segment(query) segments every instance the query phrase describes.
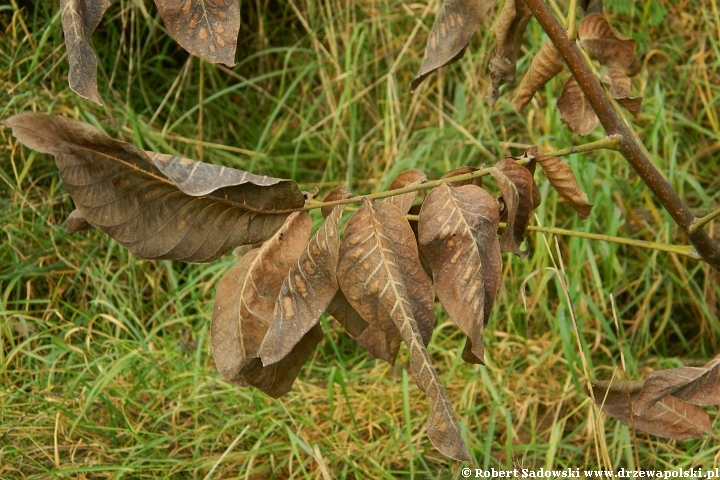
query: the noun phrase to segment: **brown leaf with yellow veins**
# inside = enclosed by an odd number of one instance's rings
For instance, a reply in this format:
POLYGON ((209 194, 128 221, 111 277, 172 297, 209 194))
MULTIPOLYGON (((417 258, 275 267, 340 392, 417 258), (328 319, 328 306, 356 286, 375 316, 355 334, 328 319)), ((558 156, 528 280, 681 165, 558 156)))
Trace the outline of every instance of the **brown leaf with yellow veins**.
POLYGON ((158 154, 150 158, 147 153, 130 144, 109 138, 88 124, 67 118, 36 113, 23 113, 4 120, 21 143, 40 152, 54 154, 63 183, 85 220, 120 243, 141 258, 181 260, 198 263, 211 261, 239 245, 259 243, 267 239, 282 225, 287 215, 270 213, 303 206, 305 200, 294 181, 257 176, 237 170, 197 162, 187 159, 158 154))
POLYGON ((154 0, 169 33, 183 48, 193 55, 200 57, 212 63, 221 63, 231 66, 235 66, 235 53, 240 24, 240 9, 237 0, 154 0))
POLYGON ((342 216, 343 206, 336 206, 325 222, 315 234, 290 270, 281 287, 274 313, 274 319, 260 347, 258 354, 264 365, 274 364, 285 357, 312 327, 318 323, 321 315, 331 302, 338 290, 336 274, 340 243, 338 229, 338 224, 342 216))
POLYGON ((418 74, 411 84, 412 91, 431 73, 441 67, 459 60, 462 56, 466 47, 486 14, 494 7, 496 0, 445 0, 437 14, 434 24, 428 38, 423 60, 418 74))
POLYGON ((525 237, 525 233, 532 213, 534 203, 533 196, 533 178, 529 171, 509 157, 500 161, 491 169, 491 173, 501 192, 503 201, 507 209, 508 216, 506 228, 499 241, 501 250, 512 252, 523 258, 528 254, 527 250, 522 252, 519 248, 525 237))
POLYGON ((617 381, 612 382, 602 381, 594 381, 592 386, 595 403, 600 407, 601 411, 627 425, 644 432, 665 438, 680 440, 691 438, 700 438, 706 433, 713 434, 708 414, 702 409, 670 395, 664 397, 640 415, 634 415, 633 410, 643 389, 644 382, 636 381, 631 382, 617 381))
MULTIPOLYGON (((413 169, 402 172, 397 176, 389 186, 389 190, 393 190, 400 189, 414 185, 418 185, 427 181, 427 177, 425 173, 419 170, 413 169)), ((418 192, 416 191, 390 197, 385 200, 397 206, 399 210, 405 214, 407 214, 418 196, 418 192)))
POLYGON ((618 103, 632 113, 636 118, 641 111, 643 97, 630 97, 631 79, 619 69, 612 68, 602 78, 602 82, 609 85, 609 93, 611 97, 618 101, 618 103))
POLYGON ((593 108, 574 77, 570 77, 564 84, 561 95, 557 98, 557 106, 561 114, 561 120, 571 128, 574 133, 581 135, 588 135, 601 124, 593 108))
MULTIPOLYGON (((471 173, 475 172, 480 169, 476 167, 464 166, 445 173, 442 175, 441 179, 450 178, 471 173)), ((482 177, 476 177, 471 179, 457 182, 450 182, 453 186, 457 187, 465 185, 475 185, 481 188, 483 183, 482 177)))
POLYGON ((662 398, 671 395, 690 404, 703 406, 720 405, 720 354, 701 368, 687 367, 656 371, 649 374, 641 393, 633 407, 634 412, 638 415, 644 415, 647 410, 651 408, 662 398))
POLYGON ((489 105, 493 106, 499 97, 499 88, 503 85, 514 81, 517 60, 525 30, 532 15, 524 0, 506 0, 502 10, 496 21, 495 28, 496 46, 491 58, 489 66, 492 86, 488 101, 489 105))
POLYGON ((512 105, 517 112, 522 112, 537 91, 562 70, 562 60, 560 55, 553 43, 548 38, 533 59, 528 70, 523 77, 515 95, 512 101, 512 105))
POLYGON ((541 166, 544 173, 552 185, 561 197, 568 202, 573 209, 577 212, 581 219, 585 220, 589 217, 592 207, 588 202, 588 197, 580 188, 575 177, 574 173, 570 167, 558 157, 550 156, 539 156, 535 159, 541 166))
POLYGON ((110 4, 110 0, 60 0, 61 18, 69 64, 68 80, 70 88, 79 95, 101 106, 97 85, 97 58, 89 43, 89 38, 97 27, 110 4))
POLYGON ((635 54, 637 49, 637 42, 624 36, 615 30, 603 15, 596 13, 591 13, 583 18, 578 28, 579 45, 593 58, 599 61, 602 65, 621 69, 631 76, 637 75, 642 67, 635 54))
POLYGON ((460 460, 469 460, 470 456, 461 435, 449 398, 431 362, 426 349, 434 322, 433 307, 434 294, 431 281, 422 270, 413 233, 403 213, 392 204, 365 199, 362 206, 348 221, 340 251, 337 275, 340 287, 349 302, 370 325, 380 326, 384 330, 397 330, 410 351, 410 367, 418 387, 427 394, 431 409, 427 425, 428 435, 435 448, 448 457, 460 460))
POLYGON ((302 365, 322 337, 320 327, 316 324, 281 361, 264 368, 257 354, 273 319, 275 307, 283 282, 292 266, 307 244, 312 224, 308 212, 296 212, 289 216, 282 228, 259 248, 244 255, 221 279, 216 293, 211 330, 211 344, 217 369, 227 380, 242 386, 251 385, 261 389, 270 396, 277 397, 289 391, 302 365))
POLYGON ((472 346, 464 357, 472 363, 484 363, 483 330, 492 309, 500 281, 502 262, 497 232, 499 219, 497 203, 493 197, 475 185, 455 187, 444 184, 432 190, 423 203, 419 221, 419 244, 425 258, 429 261, 433 274, 433 282, 440 301, 450 317, 467 336, 472 346))

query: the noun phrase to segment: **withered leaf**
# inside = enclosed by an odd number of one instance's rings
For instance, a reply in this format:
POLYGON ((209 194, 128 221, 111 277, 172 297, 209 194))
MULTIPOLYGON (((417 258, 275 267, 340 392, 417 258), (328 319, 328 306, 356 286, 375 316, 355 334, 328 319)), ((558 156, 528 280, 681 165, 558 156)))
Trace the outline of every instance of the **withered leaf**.
POLYGON ((244 255, 221 279, 216 293, 211 330, 211 344, 217 369, 227 380, 242 386, 251 385, 261 389, 270 396, 277 397, 289 391, 302 365, 322 336, 319 325, 315 325, 283 360, 264 368, 258 356, 258 351, 273 320, 276 301, 288 272, 306 246, 312 225, 308 212, 297 212, 290 215, 284 225, 263 246, 244 255))
POLYGON ((422 63, 419 71, 411 85, 412 91, 431 73, 441 67, 454 62, 461 58, 465 49, 484 17, 494 6, 497 0, 445 0, 436 16, 434 24, 428 38, 422 63))
POLYGON ((599 61, 602 65, 621 69, 631 76, 635 76, 641 70, 641 64, 636 56, 637 42, 622 35, 614 29, 603 15, 596 13, 592 13, 585 16, 578 27, 578 35, 580 46, 587 51, 590 56, 599 61))
POLYGON ((492 86, 488 101, 489 105, 493 106, 499 97, 499 88, 505 84, 515 81, 516 64, 524 33, 532 15, 524 0, 506 0, 502 10, 496 21, 495 28, 496 46, 489 63, 492 86))
POLYGON ((642 415, 658 401, 666 396, 671 395, 690 404, 703 406, 720 405, 720 354, 701 368, 687 367, 656 371, 650 373, 644 385, 642 392, 633 408, 636 415, 642 415))
POLYGON ((409 349, 411 371, 419 388, 427 394, 431 408, 427 425, 429 437, 435 448, 448 457, 460 460, 470 460, 469 454, 460 433, 459 427, 446 392, 431 362, 426 349, 434 321, 432 306, 434 295, 431 282, 420 266, 417 249, 412 231, 403 213, 390 203, 366 199, 360 209, 348 221, 340 251, 337 275, 340 287, 349 302, 370 325, 381 326, 383 330, 397 330, 409 349))
MULTIPOLYGON (((348 198, 354 197, 347 186, 341 185, 332 190, 324 199, 323 202, 330 202, 348 198)), ((329 206, 331 207, 321 207, 321 213, 323 218, 327 218, 331 214, 335 207, 329 206)))
POLYGON ((500 247, 502 251, 510 251, 521 257, 527 256, 528 251, 521 251, 519 247, 524 240, 525 234, 532 212, 534 204, 533 195, 533 178, 529 171, 509 157, 497 163, 491 170, 491 174, 495 180, 502 194, 502 198, 507 209, 508 217, 506 229, 500 238, 500 247))
POLYGON ((643 97, 630 97, 631 79, 623 72, 619 69, 612 68, 602 78, 602 82, 610 85, 609 92, 610 96, 618 101, 618 103, 632 113, 636 118, 641 110, 643 97))
MULTIPOLYGON (((341 290, 338 290, 326 310, 332 316, 343 326, 350 337, 356 340, 363 332, 367 328, 368 324, 352 306, 348 302, 341 290)), ((374 356, 385 360, 392 364, 395 360, 395 356, 388 358, 383 358, 379 356, 374 356)), ((367 349, 367 345, 362 345, 367 349)))
POLYGON ((79 210, 75 209, 70 214, 67 219, 67 224, 68 234, 71 235, 79 231, 87 231, 95 228, 90 224, 89 224, 85 218, 79 210))
POLYGON ((680 440, 691 438, 701 438, 704 433, 713 433, 708 414, 702 409, 669 395, 661 399, 641 415, 633 415, 633 407, 636 403, 643 389, 643 382, 605 381, 597 381, 592 383, 593 394, 596 403, 603 412, 627 425, 644 432, 665 438, 680 440))
MULTIPOLYGON (((425 173, 419 170, 413 169, 402 172, 397 176, 389 186, 389 190, 394 190, 404 188, 409 186, 423 183, 427 181, 427 177, 425 173)), ((395 205, 403 214, 407 214, 418 196, 418 192, 416 191, 390 197, 385 200, 395 205)))
MULTIPOLYGON (((542 200, 541 193, 537 184, 534 179, 534 175, 536 168, 537 163, 534 159, 523 166, 529 171, 529 172, 533 180, 532 194, 533 204, 533 210, 537 209, 537 207, 541 204, 542 200)), ((532 148, 537 148, 536 146, 532 148)))
POLYGON ((539 156, 535 159, 541 166, 544 173, 552 185, 561 197, 566 200, 576 213, 584 220, 589 217, 592 207, 588 202, 588 197, 580 188, 571 167, 558 157, 550 156, 539 156))
MULTIPOLYGON (((445 173, 441 177, 441 179, 449 178, 467 174, 472 173, 480 169, 476 167, 464 166, 445 173)), ((465 185, 475 185, 482 188, 482 177, 476 177, 471 179, 456 182, 452 182, 452 185, 457 187, 465 185)))
POLYGON ((264 365, 271 365, 284 358, 312 327, 317 324, 321 315, 331 302, 338 290, 336 274, 340 243, 338 229, 338 224, 342 216, 343 206, 337 206, 312 238, 291 268, 281 286, 274 313, 274 319, 260 347, 258 354, 264 365))
POLYGON ((61 10, 61 18, 69 64, 68 80, 70 88, 76 93, 85 98, 101 105, 97 84, 97 58, 89 43, 89 38, 97 27, 110 4, 110 0, 61 0, 60 4, 61 10))
POLYGON ((338 264, 337 277, 340 288, 353 308, 368 322, 369 326, 397 333, 399 329, 389 312, 382 309, 386 302, 394 298, 384 298, 395 290, 387 291, 385 287, 399 288, 398 284, 403 286, 426 346, 429 342, 435 322, 433 310, 434 293, 432 283, 423 270, 419 262, 417 245, 411 229, 402 212, 390 203, 365 199, 362 206, 349 220, 345 229, 345 235, 340 247, 340 258, 338 264), (403 272, 401 277, 388 277, 390 267, 390 273, 403 272), (386 258, 387 250, 391 246, 392 258, 386 258))
MULTIPOLYGON (((238 245, 259 243, 270 237, 282 224, 288 214, 267 214, 248 210, 304 206, 303 194, 287 194, 298 188, 289 180, 266 179, 266 187, 250 183, 231 186, 222 179, 243 176, 244 172, 230 174, 232 169, 211 166, 176 157, 158 156, 154 161, 143 151, 130 144, 111 139, 89 125, 72 119, 35 113, 23 113, 4 120, 21 143, 40 152, 54 154, 64 185, 87 222, 113 238, 136 255, 143 258, 173 259, 199 263, 213 260, 238 245), (219 177, 210 179, 217 188, 201 196, 193 196, 181 190, 161 169, 181 180, 184 174, 186 179, 195 179, 202 172, 217 172, 219 177)), ((193 180, 184 182, 183 188, 193 194, 193 187, 201 186, 193 180)))
POLYGON ((562 60, 560 55, 553 43, 547 39, 532 61, 530 67, 523 77, 514 97, 512 101, 513 108, 518 112, 522 112, 537 91, 562 70, 562 60))
POLYGON ((570 77, 564 84, 561 95, 557 98, 557 106, 561 114, 561 120, 571 128, 574 133, 581 135, 588 135, 601 124, 594 110, 574 77, 570 77))
POLYGON ((156 5, 170 35, 188 52, 212 63, 221 63, 231 66, 235 65, 235 53, 240 24, 240 9, 237 0, 155 0, 156 5))
POLYGON ((497 203, 491 195, 475 185, 455 187, 444 184, 432 190, 423 203, 419 221, 419 244, 425 258, 429 261, 433 274, 433 282, 439 298, 449 316, 467 336, 473 346, 465 357, 473 363, 484 363, 483 330, 493 306, 500 280, 502 264, 500 246, 497 235, 499 217, 497 203))

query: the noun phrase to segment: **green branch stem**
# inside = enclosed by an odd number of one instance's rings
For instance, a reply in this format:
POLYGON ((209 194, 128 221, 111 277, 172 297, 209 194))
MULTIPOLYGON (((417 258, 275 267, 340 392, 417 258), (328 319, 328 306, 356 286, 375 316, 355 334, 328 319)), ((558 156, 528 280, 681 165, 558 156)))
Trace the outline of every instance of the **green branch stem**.
MULTIPOLYGON (((321 208, 362 202, 364 198, 377 199, 381 199, 403 194, 408 193, 431 189, 445 183, 450 183, 466 181, 490 174, 491 168, 484 168, 471 173, 435 180, 398 189, 380 192, 327 202, 321 202, 312 200, 308 200, 303 208, 299 209, 304 211, 321 208)), ((537 157, 564 156, 579 153, 589 152, 603 149, 617 151, 620 147, 621 139, 618 135, 613 135, 598 141, 542 154, 537 157)), ((529 163, 531 159, 520 158, 516 161, 522 165, 529 163)))
POLYGON ((703 217, 696 219, 691 226, 690 231, 691 234, 696 232, 700 230, 707 224, 716 218, 720 217, 720 209, 718 209, 703 217))

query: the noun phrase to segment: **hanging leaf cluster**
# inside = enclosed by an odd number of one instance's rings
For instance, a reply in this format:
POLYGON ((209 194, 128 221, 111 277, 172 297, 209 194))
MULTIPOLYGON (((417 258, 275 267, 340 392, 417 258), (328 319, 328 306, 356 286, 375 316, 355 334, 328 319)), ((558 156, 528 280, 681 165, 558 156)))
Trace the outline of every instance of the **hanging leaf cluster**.
MULTIPOLYGON (((237 0, 155 0, 156 6, 169 34, 188 52, 212 63, 221 63, 231 66, 235 65, 235 54, 240 25, 240 10, 237 0)), ((97 84, 97 58, 89 43, 91 36, 98 26, 110 4, 110 0, 60 0, 61 18, 69 64, 68 82, 71 89, 79 95, 101 105, 97 84)))
POLYGON ((705 434, 714 435, 708 413, 700 407, 705 406, 720 405, 720 354, 701 368, 685 367, 652 372, 645 381, 597 381, 592 383, 592 393, 595 402, 605 414, 637 430, 661 437, 678 440, 693 438, 700 438, 705 434))
MULTIPOLYGON (((640 72, 641 65, 636 55, 637 43, 616 31, 604 15, 601 0, 581 2, 585 9, 585 15, 578 28, 577 42, 590 58, 596 60, 605 71, 599 81, 608 86, 608 94, 636 117, 641 112, 642 96, 631 96, 631 78, 640 72)), ((445 0, 429 36, 421 68, 413 83, 413 89, 436 69, 460 59, 472 36, 479 26, 483 18, 495 5, 496 1, 458 0, 445 0)), ((516 67, 524 34, 532 15, 524 0, 506 0, 496 20, 494 29, 496 42, 489 64, 491 87, 487 100, 492 107, 499 97, 501 85, 515 81, 516 67)), ((560 54, 550 40, 546 40, 533 58, 529 68, 522 78, 511 104, 517 112, 522 112, 538 90, 563 70, 563 64, 560 54)), ((557 102, 562 120, 577 134, 588 135, 601 123, 574 77, 570 76, 565 82, 557 102)))
POLYGON ((529 251, 521 249, 532 211, 541 202, 533 174, 538 163, 562 197, 586 219, 590 207, 570 168, 557 157, 544 156, 533 146, 519 160, 505 158, 489 169, 502 195, 497 200, 482 188, 481 170, 468 166, 444 174, 445 180, 418 202, 418 192, 428 177, 417 169, 401 173, 389 187, 399 193, 381 201, 369 198, 355 199, 346 186, 337 187, 324 199, 323 224, 311 237, 312 221, 305 208, 307 197, 294 181, 267 177, 165 154, 144 151, 130 144, 110 138, 88 124, 68 118, 24 112, 3 121, 21 143, 40 152, 54 154, 63 183, 77 207, 68 217, 69 233, 97 228, 141 258, 209 262, 234 248, 238 261, 219 281, 212 315, 211 342, 217 370, 229 381, 241 386, 253 386, 275 398, 289 391, 302 366, 324 336, 318 321, 326 311, 372 356, 394 364, 402 342, 408 347, 412 376, 429 401, 428 436, 435 447, 450 458, 469 460, 451 403, 427 351, 436 320, 433 308, 435 295, 467 339, 461 358, 470 363, 484 363, 483 334, 500 285, 503 250, 525 257, 529 251), (342 236, 340 226, 345 206, 329 204, 361 201, 361 205, 346 222, 342 236))

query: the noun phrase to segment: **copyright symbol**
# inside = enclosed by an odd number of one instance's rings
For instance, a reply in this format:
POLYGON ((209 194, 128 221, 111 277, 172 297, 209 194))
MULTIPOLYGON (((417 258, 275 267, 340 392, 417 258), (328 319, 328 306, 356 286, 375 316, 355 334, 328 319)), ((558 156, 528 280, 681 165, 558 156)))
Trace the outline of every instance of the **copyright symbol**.
POLYGON ((463 468, 461 471, 462 476, 468 478, 466 477, 470 477, 471 473, 471 469, 469 468, 463 468))

